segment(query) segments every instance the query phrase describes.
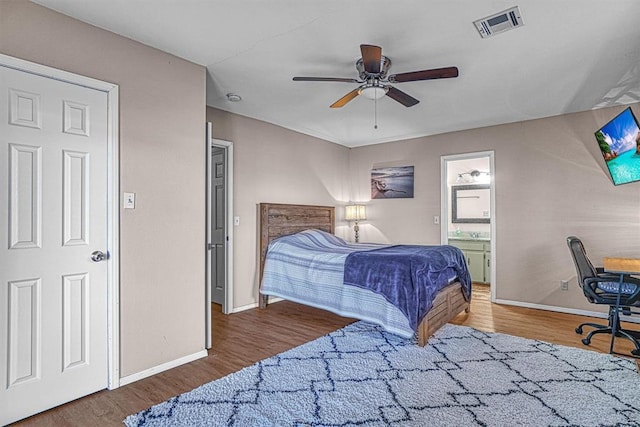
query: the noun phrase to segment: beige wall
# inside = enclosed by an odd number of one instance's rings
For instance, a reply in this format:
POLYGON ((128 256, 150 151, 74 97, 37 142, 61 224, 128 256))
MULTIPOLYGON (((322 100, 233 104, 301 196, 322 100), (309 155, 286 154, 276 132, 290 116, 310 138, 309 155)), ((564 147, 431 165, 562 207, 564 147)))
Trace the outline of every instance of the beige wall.
POLYGON ((78 21, 23 0, 1 0, 0 5, 0 52, 12 56, 120 85, 120 190, 137 193, 136 210, 121 211, 121 279, 121 375, 126 376, 202 350, 204 346, 204 265, 203 258, 204 236, 204 176, 205 68, 78 21))
MULTIPOLYGON (((433 215, 440 215, 440 156, 444 155, 495 150, 496 232, 496 269, 497 299, 596 311, 595 307, 587 303, 575 282, 575 272, 565 240, 568 235, 576 235, 582 239, 593 262, 601 265, 603 256, 637 256, 640 252, 640 184, 613 186, 594 138, 594 132, 624 108, 616 107, 607 109, 434 136, 352 149, 350 155, 350 168, 354 171, 351 178, 357 198, 369 199, 369 169, 389 163, 415 165, 415 199, 374 200, 369 203, 367 224, 360 225, 363 240, 440 244, 440 226, 432 224, 433 215), (569 291, 560 291, 561 279, 571 279, 569 291)), ((640 104, 633 105, 636 115, 640 115, 640 104)))
MULTIPOLYGON (((256 247, 257 236, 256 205, 261 202, 299 203, 340 205, 349 200, 370 200, 370 171, 373 167, 415 165, 415 195, 414 199, 374 200, 368 202, 368 220, 361 224, 360 232, 362 241, 433 244, 440 244, 440 226, 432 223, 433 215, 440 215, 440 156, 493 150, 495 154, 496 222, 496 271, 497 299, 596 312, 597 308, 587 303, 576 283, 575 272, 565 240, 571 234, 582 238, 594 263, 599 264, 603 256, 636 256, 640 250, 640 195, 635 184, 614 187, 610 179, 594 138, 594 131, 620 111, 622 107, 607 109, 376 145, 349 149, 265 123, 211 108, 207 108, 207 119, 213 122, 214 137, 234 142, 235 168, 235 214, 241 216, 241 225, 235 228, 235 308, 255 303, 257 292, 256 247), (560 291, 560 280, 568 280, 571 285, 568 291, 560 291)), ((342 220, 342 210, 338 208, 338 235, 351 239, 352 232, 342 220)))
MULTIPOLYGON (((601 110, 358 148, 350 150, 265 123, 209 108, 208 117, 214 124, 214 136, 235 142, 235 212, 242 217, 242 225, 236 229, 236 293, 234 303, 236 307, 254 303, 257 289, 255 262, 256 254, 256 204, 263 201, 338 205, 347 200, 368 200, 370 196, 370 171, 372 167, 415 164, 415 199, 377 200, 368 203, 368 221, 361 225, 362 240, 390 242, 438 244, 440 240, 440 227, 432 224, 432 216, 440 214, 440 155, 495 150, 497 278, 498 299, 582 310, 596 310, 584 298, 575 281, 575 273, 565 241, 568 235, 578 235, 583 239, 594 262, 600 263, 603 256, 638 256, 640 198, 636 184, 613 187, 593 135, 594 131, 620 111, 622 107, 601 110), (572 285, 567 292, 559 291, 559 281, 569 279, 572 285), (348 157, 348 169, 344 163, 345 152, 348 157)), ((348 238, 352 234, 343 221, 338 221, 338 234, 348 238)))
MULTIPOLYGON (((234 149, 234 214, 241 217, 240 226, 234 227, 234 308, 257 303, 258 285, 256 264, 257 256, 257 205, 262 202, 326 205, 336 206, 349 200, 349 188, 347 176, 349 149, 326 141, 288 130, 278 126, 211 108, 207 108, 207 120, 213 122, 213 138, 232 141, 234 149)), ((337 234, 342 235, 346 232, 346 227, 338 221, 337 234)), ((336 209, 336 216, 342 217, 341 209, 336 209)))

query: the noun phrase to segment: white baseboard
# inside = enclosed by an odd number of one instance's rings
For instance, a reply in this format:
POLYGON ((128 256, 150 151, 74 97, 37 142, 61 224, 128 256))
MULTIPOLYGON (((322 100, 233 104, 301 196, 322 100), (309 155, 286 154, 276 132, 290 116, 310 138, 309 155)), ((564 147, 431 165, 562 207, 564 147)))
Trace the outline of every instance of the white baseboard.
MULTIPOLYGON (((236 313, 255 308, 259 306, 259 303, 254 303, 250 304, 238 307, 234 307, 230 312, 231 313, 236 313)), ((269 297, 268 304, 279 302, 284 300, 281 298, 273 297, 269 297)))
MULTIPOLYGON (((590 317, 603 318, 607 318, 609 313, 598 312, 553 306, 508 300, 496 299, 494 303, 535 309, 548 311, 565 313, 590 317)), ((620 316, 621 320, 633 323, 640 323, 640 318, 628 316, 620 316)))
POLYGON ((162 364, 137 373, 120 378, 120 387, 148 377, 193 361, 208 356, 207 350, 201 350, 199 352, 176 359, 162 364))

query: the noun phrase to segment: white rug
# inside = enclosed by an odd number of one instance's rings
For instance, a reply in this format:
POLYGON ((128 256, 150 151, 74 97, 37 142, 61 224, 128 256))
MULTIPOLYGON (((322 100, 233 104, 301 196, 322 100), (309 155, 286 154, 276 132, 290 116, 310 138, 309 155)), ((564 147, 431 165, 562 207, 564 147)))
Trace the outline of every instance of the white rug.
POLYGON ((365 322, 357 322, 333 333, 188 392, 127 418, 124 423, 129 426, 482 426, 640 426, 640 377, 634 360, 500 334, 486 333, 467 327, 446 325, 435 334, 424 348, 365 322))

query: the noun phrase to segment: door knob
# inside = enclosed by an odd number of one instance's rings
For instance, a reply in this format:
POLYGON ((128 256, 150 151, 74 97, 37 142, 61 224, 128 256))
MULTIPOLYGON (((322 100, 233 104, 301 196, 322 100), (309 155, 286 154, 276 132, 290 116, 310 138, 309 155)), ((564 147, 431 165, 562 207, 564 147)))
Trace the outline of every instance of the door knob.
POLYGON ((94 262, 99 262, 103 261, 107 259, 107 255, 103 252, 98 250, 91 253, 91 260, 94 262))

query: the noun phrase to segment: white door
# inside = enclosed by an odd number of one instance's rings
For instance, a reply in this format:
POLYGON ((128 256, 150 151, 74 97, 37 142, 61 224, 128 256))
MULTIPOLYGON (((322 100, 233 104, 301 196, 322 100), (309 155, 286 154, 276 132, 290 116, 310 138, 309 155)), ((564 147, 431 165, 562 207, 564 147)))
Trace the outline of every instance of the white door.
POLYGON ((97 254, 92 261, 91 252, 107 250, 107 93, 0 66, 0 424, 8 423, 105 388, 108 380, 107 353, 107 263, 97 254))

